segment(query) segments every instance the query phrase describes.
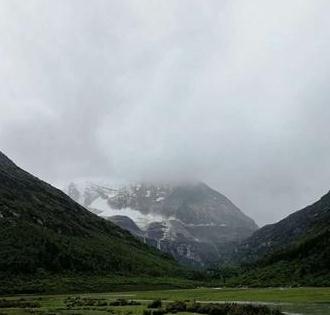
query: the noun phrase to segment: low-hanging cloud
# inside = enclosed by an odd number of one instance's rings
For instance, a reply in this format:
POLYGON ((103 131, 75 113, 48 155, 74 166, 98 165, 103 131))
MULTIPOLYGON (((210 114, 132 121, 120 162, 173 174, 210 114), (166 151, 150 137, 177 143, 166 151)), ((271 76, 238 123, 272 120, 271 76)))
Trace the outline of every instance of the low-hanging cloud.
POLYGON ((328 87, 330 71, 330 21, 328 17, 330 4, 327 0, 255 1, 135 0, 88 1, 84 0, 31 1, 5 0, 0 2, 0 133, 1 149, 26 169, 55 184, 66 182, 79 177, 107 177, 130 181, 161 181, 204 180, 227 195, 260 224, 272 222, 316 199, 330 188, 330 146, 329 139, 330 95, 328 87))

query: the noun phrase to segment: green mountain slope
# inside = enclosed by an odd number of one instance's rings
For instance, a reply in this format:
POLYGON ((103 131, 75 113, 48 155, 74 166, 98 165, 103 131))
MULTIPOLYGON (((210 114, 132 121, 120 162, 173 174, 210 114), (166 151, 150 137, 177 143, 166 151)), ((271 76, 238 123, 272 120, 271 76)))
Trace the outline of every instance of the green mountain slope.
POLYGON ((330 192, 314 204, 292 214, 278 223, 266 226, 256 232, 239 247, 236 252, 236 261, 247 265, 247 271, 239 277, 239 281, 243 284, 266 285, 330 285, 330 192))
POLYGON ((175 275, 181 271, 173 259, 143 244, 124 230, 86 210, 63 193, 19 168, 3 154, 0 151, 0 272, 2 276, 10 274, 31 274, 43 272, 55 274, 70 273, 139 275, 161 276, 170 275, 175 275))

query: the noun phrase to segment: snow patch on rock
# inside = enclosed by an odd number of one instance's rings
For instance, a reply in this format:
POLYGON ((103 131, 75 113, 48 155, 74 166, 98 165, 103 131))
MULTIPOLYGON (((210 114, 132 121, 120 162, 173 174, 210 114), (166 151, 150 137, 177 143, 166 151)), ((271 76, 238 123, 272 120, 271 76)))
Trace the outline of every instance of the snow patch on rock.
POLYGON ((137 224, 139 228, 144 229, 152 222, 161 222, 165 219, 163 216, 155 214, 144 214, 139 211, 135 209, 129 208, 114 209, 109 205, 108 200, 101 197, 99 197, 95 200, 94 200, 90 206, 90 208, 99 210, 101 211, 100 215, 103 217, 110 217, 119 215, 126 216, 130 218, 137 224))

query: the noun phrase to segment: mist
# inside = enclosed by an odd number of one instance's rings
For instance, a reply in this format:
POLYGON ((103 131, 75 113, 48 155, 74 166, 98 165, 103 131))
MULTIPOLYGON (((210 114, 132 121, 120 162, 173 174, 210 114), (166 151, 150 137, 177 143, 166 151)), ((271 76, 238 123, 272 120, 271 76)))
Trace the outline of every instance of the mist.
POLYGON ((53 1, 33 0, 28 1, 4 0, 0 4, 0 149, 22 167, 57 186, 83 177, 106 177, 124 181, 204 181, 227 196, 260 225, 276 221, 316 200, 330 189, 330 123, 329 89, 330 61, 330 39, 329 1, 285 0, 275 1, 217 1, 171 0, 163 1, 141 0, 112 1, 62 0, 53 1))

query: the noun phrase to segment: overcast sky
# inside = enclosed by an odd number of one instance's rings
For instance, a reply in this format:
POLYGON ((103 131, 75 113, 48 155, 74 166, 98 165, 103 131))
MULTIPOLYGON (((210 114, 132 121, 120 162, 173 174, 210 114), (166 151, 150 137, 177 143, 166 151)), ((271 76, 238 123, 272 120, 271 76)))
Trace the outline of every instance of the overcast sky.
POLYGON ((319 198, 330 189, 330 1, 326 0, 239 0, 104 0, 0 0, 0 149, 22 167, 57 186, 80 177, 106 177, 129 181, 161 181, 202 180, 222 192, 261 225, 275 221, 319 198))

